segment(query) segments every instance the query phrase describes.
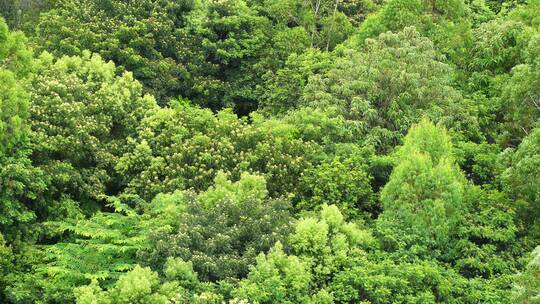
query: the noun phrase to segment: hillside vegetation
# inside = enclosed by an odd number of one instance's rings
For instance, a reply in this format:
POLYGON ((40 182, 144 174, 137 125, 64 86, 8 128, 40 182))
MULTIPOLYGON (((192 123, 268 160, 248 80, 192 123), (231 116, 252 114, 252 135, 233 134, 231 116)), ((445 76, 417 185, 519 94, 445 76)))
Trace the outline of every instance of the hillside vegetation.
POLYGON ((0 0, 0 303, 157 304, 301 304, 540 303, 540 0, 0 0))

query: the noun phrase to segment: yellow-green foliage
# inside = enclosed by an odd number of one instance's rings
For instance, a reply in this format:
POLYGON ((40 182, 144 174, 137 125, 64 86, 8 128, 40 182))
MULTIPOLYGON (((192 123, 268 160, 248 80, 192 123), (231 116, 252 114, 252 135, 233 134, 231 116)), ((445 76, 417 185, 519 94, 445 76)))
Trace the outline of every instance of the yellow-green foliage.
POLYGON ((125 73, 121 76, 115 75, 115 63, 106 62, 98 55, 84 52, 82 57, 64 57, 56 60, 49 53, 44 53, 39 57, 38 70, 33 79, 30 93, 32 102, 30 109, 31 115, 31 126, 34 133, 34 152, 36 163, 53 178, 52 199, 69 195, 78 202, 94 204, 108 187, 115 185, 112 175, 112 169, 124 151, 128 137, 134 136, 138 125, 145 115, 147 111, 156 107, 153 97, 143 94, 141 84, 133 78, 132 73, 125 73))
MULTIPOLYGON (((381 192, 381 200, 383 211, 378 221, 378 226, 383 237, 389 246, 402 247, 420 247, 415 250, 443 250, 451 237, 455 233, 465 205, 463 197, 465 181, 454 161, 451 141, 445 130, 424 119, 410 130, 404 140, 404 144, 397 152, 397 165, 394 169, 389 181, 381 192)), ((422 254, 430 254, 428 251, 422 254)), ((415 249, 410 252, 414 253, 415 249)))

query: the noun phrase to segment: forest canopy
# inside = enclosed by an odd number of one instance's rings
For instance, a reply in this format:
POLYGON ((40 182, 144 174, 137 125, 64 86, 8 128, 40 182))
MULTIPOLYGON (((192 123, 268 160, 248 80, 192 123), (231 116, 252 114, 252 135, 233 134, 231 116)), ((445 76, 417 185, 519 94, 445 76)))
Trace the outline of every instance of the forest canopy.
POLYGON ((205 304, 490 303, 540 303, 540 0, 60 0, 0 0, 0 303, 156 304, 191 303, 205 304))

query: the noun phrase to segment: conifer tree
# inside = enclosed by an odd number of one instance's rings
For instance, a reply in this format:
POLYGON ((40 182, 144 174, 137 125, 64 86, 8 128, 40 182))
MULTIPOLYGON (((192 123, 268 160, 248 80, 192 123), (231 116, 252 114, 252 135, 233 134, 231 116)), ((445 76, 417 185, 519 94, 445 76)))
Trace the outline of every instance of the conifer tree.
POLYGON ((420 254, 429 254, 432 249, 443 250, 454 233, 462 215, 463 209, 464 179, 455 163, 450 138, 444 129, 424 119, 417 125, 411 128, 397 154, 397 165, 394 169, 389 181, 381 192, 381 200, 383 211, 377 223, 380 232, 386 245, 396 249, 407 248, 414 255, 416 250, 420 254))

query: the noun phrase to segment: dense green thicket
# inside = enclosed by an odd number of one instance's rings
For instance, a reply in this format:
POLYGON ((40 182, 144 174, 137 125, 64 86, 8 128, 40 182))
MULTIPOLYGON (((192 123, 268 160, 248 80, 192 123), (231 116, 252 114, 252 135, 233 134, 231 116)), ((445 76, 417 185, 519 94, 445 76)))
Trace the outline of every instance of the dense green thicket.
POLYGON ((124 0, 0 1, 0 303, 127 303, 320 303, 540 303, 540 0, 222 0, 124 0))

